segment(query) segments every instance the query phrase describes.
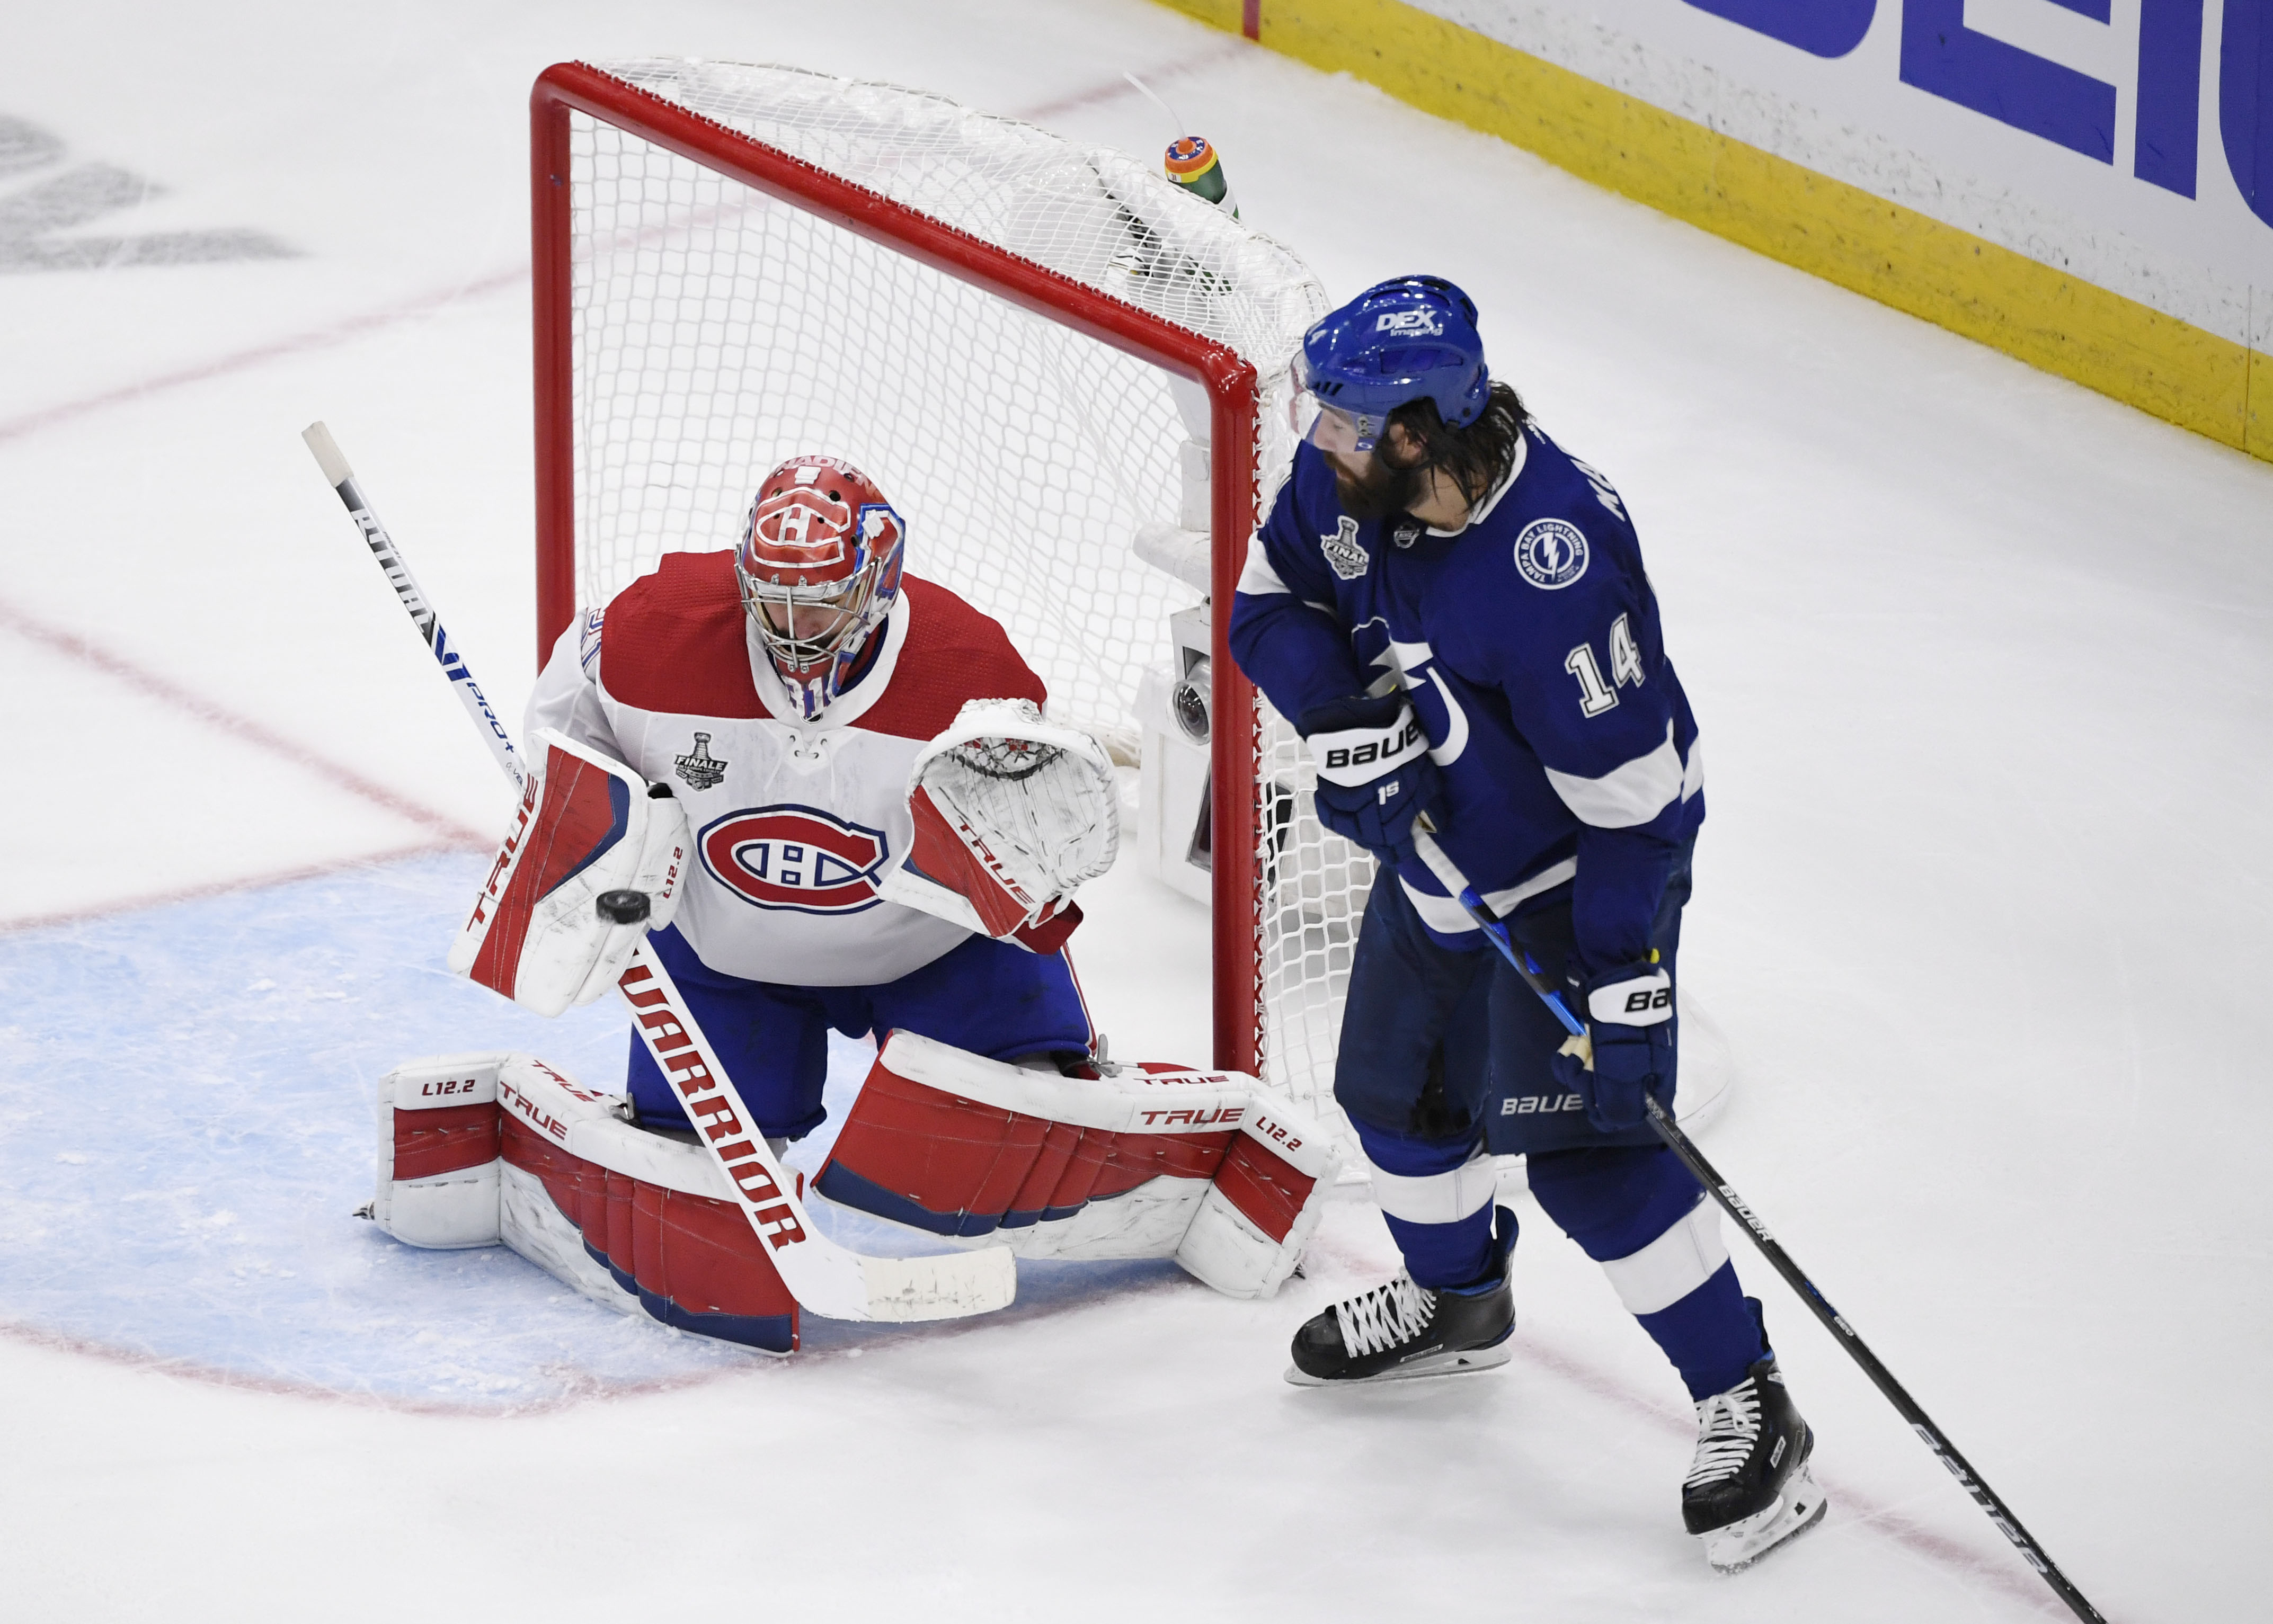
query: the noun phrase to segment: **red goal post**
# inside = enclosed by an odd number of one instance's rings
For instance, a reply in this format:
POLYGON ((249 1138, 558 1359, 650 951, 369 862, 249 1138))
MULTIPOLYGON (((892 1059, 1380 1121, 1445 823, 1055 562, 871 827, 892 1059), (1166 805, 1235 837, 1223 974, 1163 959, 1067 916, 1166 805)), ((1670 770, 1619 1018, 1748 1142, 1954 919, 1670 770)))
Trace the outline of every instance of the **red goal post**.
MULTIPOLYGON (((610 519, 641 547, 665 545, 698 510, 712 516, 695 545, 727 545, 714 525, 736 480, 742 493, 777 453, 807 447, 779 443, 750 465, 731 468, 736 448, 760 439, 774 400, 745 401, 731 430, 701 420, 701 392, 742 389, 752 346, 829 344, 829 324, 892 317, 853 303, 813 319, 820 333, 790 333, 790 295, 765 279, 779 273, 724 265, 731 242, 781 231, 763 211, 777 204, 1205 390, 1209 425, 1212 635, 1212 856, 1214 1064, 1243 1072, 1265 1072, 1266 868, 1287 841, 1293 795, 1262 770, 1269 716, 1227 650, 1227 612, 1262 496, 1264 433, 1257 366, 1233 347, 709 115, 681 85, 722 83, 732 93, 766 75, 808 100, 829 83, 864 108, 889 89, 729 64, 559 64, 543 72, 531 95, 538 648, 542 661, 579 609, 604 591, 579 532, 610 519), (583 196, 578 146, 596 132, 625 151, 611 161, 647 189, 641 201, 602 223, 583 196), (647 399, 595 400, 590 368, 619 365, 612 354, 667 379, 647 399), (764 205, 705 190, 653 149, 763 197, 764 205), (609 337, 593 290, 608 276, 632 337, 609 337), (580 472, 578 437, 617 436, 580 472), (751 312, 716 315, 716 303, 746 287, 751 312), (679 230, 685 243, 649 253, 642 232, 662 240, 679 230), (724 322, 723 337, 684 336, 705 322, 724 322), (657 313, 665 298, 685 301, 685 319, 657 313), (619 273, 592 267, 612 253, 625 260, 619 273)), ((875 340, 891 357, 873 384, 879 395, 901 385, 896 342, 912 355, 935 336, 916 329, 875 340)), ((839 296, 869 273, 864 261, 834 260, 811 279, 815 294, 839 296)), ((1059 485, 1087 471, 1037 469, 1025 500, 1049 506, 1059 485)), ((952 125, 940 100, 903 91, 910 116, 952 125)), ((1020 391, 1006 384, 988 412, 1010 422, 1025 408, 1020 391)), ((1009 121, 989 120, 1009 145, 1052 138, 1009 121)), ((1016 230, 1047 236, 1052 221, 1021 221, 1016 230)), ((1013 455, 1023 442, 1004 428, 997 441, 1013 455)), ((941 380, 953 379, 956 361, 933 362, 941 380)), ((953 424, 982 436, 1001 424, 953 424)), ((893 491, 895 468, 871 469, 893 491)), ((949 313, 934 324, 955 328, 967 318, 949 313)), ((910 567, 930 573, 914 550, 910 567)))

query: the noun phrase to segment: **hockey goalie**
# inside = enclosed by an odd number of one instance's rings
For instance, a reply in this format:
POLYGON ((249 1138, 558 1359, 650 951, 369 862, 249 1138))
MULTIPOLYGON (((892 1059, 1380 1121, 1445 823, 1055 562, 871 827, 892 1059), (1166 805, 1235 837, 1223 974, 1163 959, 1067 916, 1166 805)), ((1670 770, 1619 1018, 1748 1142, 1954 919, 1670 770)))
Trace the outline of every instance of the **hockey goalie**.
MULTIPOLYGON (((879 1054, 814 1186, 829 1201, 953 1242, 1061 1258, 1169 1257, 1229 1295, 1268 1296, 1294 1269, 1334 1169, 1330 1144, 1287 1105, 1238 1074, 1105 1062, 1065 949, 1082 917, 1073 893, 1114 861, 1119 804, 1110 761, 1093 737, 1045 719, 1046 689, 994 619, 903 567, 908 527, 872 480, 842 459, 804 454, 780 464, 760 484, 734 550, 675 554, 564 633, 539 679, 528 715, 533 771, 511 831, 451 957, 452 968, 547 1015, 603 995, 645 939, 717 1054, 746 1119, 778 1151, 822 1124, 829 1031, 878 1039, 879 1054)), ((634 1031, 622 1094, 593 1089, 527 1055, 449 1056, 399 1068, 381 1082, 378 1219, 397 1239, 422 1246, 508 1245, 599 1302, 778 1354, 796 1347, 798 1306, 740 1210, 654 1053, 634 1031)))

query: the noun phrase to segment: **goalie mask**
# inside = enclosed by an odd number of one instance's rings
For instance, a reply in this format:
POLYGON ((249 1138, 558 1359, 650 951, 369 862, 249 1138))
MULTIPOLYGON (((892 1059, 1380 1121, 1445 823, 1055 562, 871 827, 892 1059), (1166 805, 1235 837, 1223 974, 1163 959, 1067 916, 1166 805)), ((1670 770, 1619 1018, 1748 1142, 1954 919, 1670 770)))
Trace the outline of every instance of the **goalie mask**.
POLYGON ((734 559, 743 607, 771 666, 806 719, 816 718, 836 697, 859 662, 871 633, 885 623, 899 595, 905 525, 873 482, 847 461, 829 456, 801 455, 786 460, 766 476, 754 499, 734 559))

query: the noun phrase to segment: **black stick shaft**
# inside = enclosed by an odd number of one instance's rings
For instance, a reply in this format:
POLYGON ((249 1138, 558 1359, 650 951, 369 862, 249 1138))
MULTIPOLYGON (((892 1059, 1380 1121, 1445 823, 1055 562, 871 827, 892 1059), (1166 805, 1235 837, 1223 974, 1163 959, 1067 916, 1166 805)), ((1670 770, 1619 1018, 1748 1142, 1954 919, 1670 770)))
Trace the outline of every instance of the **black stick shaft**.
POLYGON ((2104 1624, 2104 1617, 2058 1568, 1994 1490, 1987 1485, 1799 1267, 1734 1189, 1717 1172, 1661 1104, 1645 1096, 1652 1126, 1718 1204, 1744 1227, 1760 1253, 1792 1288, 2022 1557, 2078 1617, 2093 1624, 2104 1624))
MULTIPOLYGON (((2034 1570, 2078 1617, 2090 1624, 2106 1624, 2103 1616, 2051 1560, 1997 1493, 1987 1485, 1818 1289, 1732 1187, 1723 1180, 1657 1099, 1644 1096, 1651 1125, 1717 1203, 1746 1231, 1761 1254, 1786 1281, 2034 1570)), ((1512 939, 1505 925, 1460 875, 1422 825, 1414 838, 1422 856, 1522 979, 1574 1035, 1584 1029, 1554 988, 1512 939)))

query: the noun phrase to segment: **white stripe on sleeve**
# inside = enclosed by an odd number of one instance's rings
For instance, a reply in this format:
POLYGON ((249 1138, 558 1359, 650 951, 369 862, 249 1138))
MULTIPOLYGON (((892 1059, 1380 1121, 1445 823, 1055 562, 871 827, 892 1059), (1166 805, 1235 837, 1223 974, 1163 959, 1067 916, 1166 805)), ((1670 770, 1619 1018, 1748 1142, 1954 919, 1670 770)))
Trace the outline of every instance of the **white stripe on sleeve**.
POLYGON ((1650 822, 1682 793, 1685 767, 1673 744, 1673 726, 1669 720, 1665 742, 1651 752, 1631 760, 1599 778, 1585 778, 1544 767, 1547 778, 1560 797, 1582 821, 1597 827, 1625 828, 1650 822))
POLYGON ((1496 1161, 1480 1148, 1476 1155, 1458 1169, 1446 1173, 1420 1177, 1395 1176, 1369 1163, 1374 1199, 1384 1213, 1407 1222, 1422 1224, 1450 1224, 1468 1216, 1492 1202, 1498 1185, 1496 1161))
MULTIPOLYGON (((1437 896, 1417 888, 1400 876, 1399 879, 1407 898, 1426 925, 1441 934, 1452 934, 1478 928, 1457 899, 1437 896)), ((1505 918, 1520 902, 1574 878, 1577 868, 1576 858, 1566 858, 1507 888, 1485 894, 1484 900, 1497 916, 1505 918)))
POLYGON ((1262 535, 1259 530, 1252 534, 1243 568, 1235 589, 1240 593, 1251 595, 1290 595, 1291 589, 1276 573, 1269 560, 1262 535))
POLYGON ((1602 1266, 1628 1311, 1637 1315, 1656 1313, 1674 1305, 1708 1280, 1729 1259, 1720 1228, 1718 1209, 1708 1197, 1700 1195, 1694 1208, 1644 1247, 1625 1257, 1604 1261, 1602 1266))

